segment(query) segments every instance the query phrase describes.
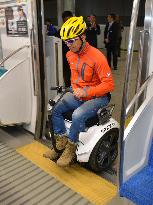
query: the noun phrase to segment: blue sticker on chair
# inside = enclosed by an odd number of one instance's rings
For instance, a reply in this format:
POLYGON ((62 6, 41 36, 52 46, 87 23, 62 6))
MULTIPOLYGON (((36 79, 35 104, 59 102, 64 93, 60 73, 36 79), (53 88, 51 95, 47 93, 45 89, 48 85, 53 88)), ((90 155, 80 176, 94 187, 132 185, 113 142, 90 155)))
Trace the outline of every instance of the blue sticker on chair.
POLYGON ((8 71, 3 67, 0 67, 0 77, 5 73, 8 71))

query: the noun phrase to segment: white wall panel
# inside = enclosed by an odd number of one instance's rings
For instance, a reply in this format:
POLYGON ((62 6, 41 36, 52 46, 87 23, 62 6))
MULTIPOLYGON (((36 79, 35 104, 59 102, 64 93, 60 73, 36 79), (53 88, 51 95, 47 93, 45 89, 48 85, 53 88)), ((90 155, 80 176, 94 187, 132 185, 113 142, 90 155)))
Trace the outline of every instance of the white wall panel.
MULTIPOLYGON (((35 134, 35 130, 37 111, 37 97, 34 93, 34 84, 33 79, 36 80, 33 71, 32 66, 31 51, 31 47, 25 48, 14 55, 8 60, 4 63, 5 68, 10 71, 4 75, 2 80, 0 78, 1 90, 1 98, 8 102, 5 104, 2 99, 3 104, 0 108, 0 119, 3 123, 8 124, 15 123, 23 123, 27 124, 26 129, 35 134), (28 63, 21 63, 24 59, 28 59, 28 63), (16 69, 11 69, 18 64, 20 64, 16 69), (12 100, 12 104, 8 104, 10 100, 12 100), (13 105, 14 109, 10 106, 13 105)), ((7 27, 0 29, 1 41, 2 54, 3 58, 7 56, 14 51, 21 47, 25 45, 30 45, 30 30, 32 27, 32 22, 31 1, 19 1, 22 2, 18 4, 16 0, 12 0, 8 1, 0 0, 0 8, 12 7, 17 6, 23 6, 25 5, 27 13, 28 31, 28 35, 24 36, 11 36, 7 35, 6 28, 7 27)))

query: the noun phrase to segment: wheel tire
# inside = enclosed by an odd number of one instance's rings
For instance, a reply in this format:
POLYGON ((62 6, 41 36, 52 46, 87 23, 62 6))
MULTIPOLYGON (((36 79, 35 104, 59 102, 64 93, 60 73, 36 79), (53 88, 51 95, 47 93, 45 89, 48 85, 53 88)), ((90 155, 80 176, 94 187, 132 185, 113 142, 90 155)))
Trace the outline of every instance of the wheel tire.
POLYGON ((106 133, 105 134, 97 143, 94 148, 90 156, 89 161, 89 165, 91 169, 95 172, 100 172, 107 169, 109 167, 110 167, 115 160, 118 154, 118 144, 119 130, 115 128, 113 129, 112 129, 106 133))

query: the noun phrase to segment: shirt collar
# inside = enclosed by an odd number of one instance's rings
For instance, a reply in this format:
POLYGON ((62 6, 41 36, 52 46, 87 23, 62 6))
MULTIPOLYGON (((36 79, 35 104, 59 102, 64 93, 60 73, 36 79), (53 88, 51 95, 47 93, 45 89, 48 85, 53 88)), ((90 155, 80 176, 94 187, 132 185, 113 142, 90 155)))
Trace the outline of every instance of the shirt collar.
POLYGON ((78 54, 79 55, 84 55, 88 50, 90 46, 88 42, 86 42, 84 47, 83 48, 78 54))

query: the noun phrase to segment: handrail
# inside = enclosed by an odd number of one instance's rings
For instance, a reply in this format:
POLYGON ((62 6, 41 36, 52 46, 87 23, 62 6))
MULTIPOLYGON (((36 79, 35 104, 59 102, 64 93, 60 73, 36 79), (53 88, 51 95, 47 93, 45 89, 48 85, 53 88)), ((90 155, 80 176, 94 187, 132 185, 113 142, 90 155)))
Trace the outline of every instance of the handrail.
POLYGON ((19 52, 21 50, 27 47, 28 48, 31 46, 29 45, 25 45, 17 49, 11 53, 3 59, 2 60, 0 63, 0 66, 3 65, 4 62, 6 61, 15 54, 19 52))
MULTIPOLYGON (((141 84, 141 79, 142 75, 141 77, 142 70, 143 62, 142 58, 143 60, 143 56, 144 42, 144 36, 145 30, 141 30, 143 31, 140 31, 140 37, 139 46, 138 55, 139 53, 138 58, 137 72, 136 85, 135 94, 137 93, 140 88, 141 84)), ((133 116, 136 111, 137 111, 138 107, 138 100, 135 104, 135 105, 133 112, 133 116)))
POLYGON ((119 158, 118 177, 118 188, 122 185, 123 181, 123 168, 124 150, 124 146, 123 142, 124 136, 125 123, 126 115, 126 111, 128 99, 128 94, 129 86, 130 74, 132 61, 134 45, 134 41, 136 29, 136 25, 138 16, 139 6, 140 0, 134 0, 133 2, 133 6, 131 20, 129 35, 129 41, 127 53, 126 64, 125 76, 123 93, 122 104, 121 114, 120 123, 120 127, 119 144, 119 148, 118 150, 119 154, 119 158))
MULTIPOLYGON (((10 72, 12 72, 12 70, 13 70, 18 66, 23 63, 30 58, 28 57, 26 58, 23 60, 22 60, 14 66, 9 69, 6 73, 6 74, 10 72)), ((2 75, 1 78, 3 77, 2 75)))
POLYGON ((126 110, 126 116, 130 110, 135 103, 136 101, 142 93, 152 79, 153 77, 153 72, 146 80, 135 95, 128 106, 126 110))

